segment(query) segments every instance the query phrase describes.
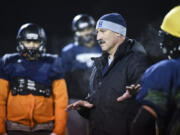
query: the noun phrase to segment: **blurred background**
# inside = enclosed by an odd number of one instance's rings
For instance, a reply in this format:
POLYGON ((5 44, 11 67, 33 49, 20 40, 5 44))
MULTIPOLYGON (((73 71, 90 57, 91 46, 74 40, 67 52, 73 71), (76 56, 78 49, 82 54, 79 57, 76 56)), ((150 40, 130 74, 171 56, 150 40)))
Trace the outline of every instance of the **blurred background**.
POLYGON ((33 22, 38 24, 42 26, 46 31, 48 39, 47 50, 50 53, 56 53, 60 54, 62 47, 72 40, 73 34, 71 28, 71 23, 74 16, 81 13, 85 13, 93 16, 96 20, 104 14, 106 13, 117 12, 121 14, 125 19, 127 23, 127 35, 138 40, 145 45, 146 48, 151 50, 150 54, 155 55, 159 53, 157 47, 157 31, 164 15, 173 7, 180 4, 180 0, 70 0, 58 0, 60 1, 52 0, 10 0, 1 0, 0 9, 0 54, 1 56, 6 53, 10 53, 16 51, 16 35, 19 28, 22 24, 29 22, 33 22))

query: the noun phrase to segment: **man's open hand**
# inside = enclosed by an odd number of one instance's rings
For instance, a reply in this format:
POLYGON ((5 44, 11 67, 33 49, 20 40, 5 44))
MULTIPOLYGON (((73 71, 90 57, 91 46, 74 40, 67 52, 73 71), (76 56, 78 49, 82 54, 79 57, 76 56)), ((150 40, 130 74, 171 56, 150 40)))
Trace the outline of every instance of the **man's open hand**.
POLYGON ((132 97, 132 96, 137 94, 141 88, 141 85, 139 84, 135 85, 133 84, 129 86, 126 86, 126 92, 121 96, 117 98, 118 103, 119 102, 123 101, 132 97))
POLYGON ((67 106, 66 111, 76 110, 80 110, 81 107, 85 107, 90 109, 91 108, 95 105, 89 103, 89 102, 83 100, 79 100, 79 101, 73 103, 67 106))

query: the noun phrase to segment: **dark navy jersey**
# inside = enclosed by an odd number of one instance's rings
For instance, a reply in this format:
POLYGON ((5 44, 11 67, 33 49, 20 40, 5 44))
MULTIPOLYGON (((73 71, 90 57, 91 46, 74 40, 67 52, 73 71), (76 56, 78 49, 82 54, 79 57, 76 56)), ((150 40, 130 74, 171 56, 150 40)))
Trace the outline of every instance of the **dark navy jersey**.
POLYGON ((52 84, 53 79, 54 80, 63 78, 64 74, 63 67, 62 69, 61 59, 56 55, 46 54, 42 54, 42 55, 38 60, 34 61, 30 61, 26 60, 23 56, 18 53, 15 53, 11 54, 6 54, 1 58, 0 63, 0 78, 7 80, 13 84, 14 78, 21 77, 19 78, 24 78, 32 80, 43 85, 50 86, 51 88, 52 84))
POLYGON ((68 93, 70 98, 83 99, 86 97, 89 91, 89 80, 93 63, 93 62, 91 59, 91 57, 99 57, 101 54, 101 49, 99 45, 95 45, 92 47, 87 47, 83 45, 75 45, 74 43, 70 43, 72 44, 69 44, 62 49, 62 53, 61 53, 63 64, 66 74, 65 78, 67 83, 68 93))
POLYGON ((64 47, 62 50, 61 56, 62 56, 63 65, 65 68, 66 72, 70 72, 76 70, 84 69, 88 69, 92 67, 93 63, 93 60, 92 62, 91 57, 96 57, 100 56, 102 51, 99 45, 95 45, 92 47, 87 47, 83 45, 76 45, 73 43, 71 43, 64 47))
POLYGON ((159 121, 166 121, 169 126, 166 125, 164 130, 167 129, 171 132, 171 134, 175 135, 177 132, 180 133, 180 86, 180 58, 176 59, 168 60, 164 60, 152 66, 148 69, 147 69, 142 78, 142 88, 137 96, 137 100, 142 104, 147 105, 154 109, 157 114, 158 114, 158 118, 162 120, 159 121), (172 129, 169 129, 166 127, 172 127, 172 129))

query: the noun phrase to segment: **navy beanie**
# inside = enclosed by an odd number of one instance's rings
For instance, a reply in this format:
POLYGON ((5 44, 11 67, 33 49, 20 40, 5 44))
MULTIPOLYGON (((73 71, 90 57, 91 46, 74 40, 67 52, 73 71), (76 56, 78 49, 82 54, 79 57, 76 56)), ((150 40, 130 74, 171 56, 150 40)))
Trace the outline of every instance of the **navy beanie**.
POLYGON ((104 28, 120 34, 124 36, 126 36, 126 23, 124 19, 120 14, 116 13, 109 13, 111 14, 106 14, 101 17, 98 21, 96 27, 96 29, 100 28, 104 28))

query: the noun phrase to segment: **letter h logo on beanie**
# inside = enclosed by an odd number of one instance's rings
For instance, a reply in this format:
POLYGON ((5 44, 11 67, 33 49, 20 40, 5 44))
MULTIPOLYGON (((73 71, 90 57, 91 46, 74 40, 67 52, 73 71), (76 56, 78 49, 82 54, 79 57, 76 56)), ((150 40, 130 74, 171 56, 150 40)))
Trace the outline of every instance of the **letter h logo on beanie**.
POLYGON ((116 13, 109 13, 111 14, 106 14, 101 17, 98 21, 96 27, 96 29, 100 28, 104 28, 120 34, 124 36, 126 36, 126 23, 124 19, 120 14, 116 13))

